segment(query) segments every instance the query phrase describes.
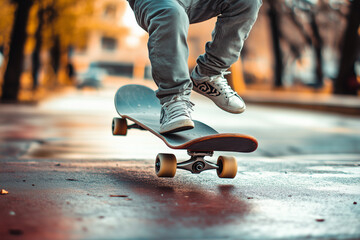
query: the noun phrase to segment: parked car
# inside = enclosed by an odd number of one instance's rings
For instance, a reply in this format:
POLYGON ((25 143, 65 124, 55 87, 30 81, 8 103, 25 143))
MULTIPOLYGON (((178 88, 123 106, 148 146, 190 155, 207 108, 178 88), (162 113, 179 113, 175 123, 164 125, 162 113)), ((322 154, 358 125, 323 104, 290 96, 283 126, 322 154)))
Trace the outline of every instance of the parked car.
POLYGON ((100 68, 95 65, 90 65, 86 72, 81 73, 77 74, 76 81, 76 85, 78 89, 83 89, 81 88, 88 87, 95 88, 97 89, 102 87, 102 83, 104 78, 106 77, 107 73, 104 69, 100 68))

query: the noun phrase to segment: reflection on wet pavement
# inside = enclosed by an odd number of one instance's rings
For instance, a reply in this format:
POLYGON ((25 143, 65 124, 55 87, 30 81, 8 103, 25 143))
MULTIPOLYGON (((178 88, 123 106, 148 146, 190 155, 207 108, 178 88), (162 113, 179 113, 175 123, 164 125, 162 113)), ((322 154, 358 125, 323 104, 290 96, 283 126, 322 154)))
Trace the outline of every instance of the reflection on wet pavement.
POLYGON ((139 170, 133 171, 121 168, 110 175, 121 183, 125 182, 130 189, 142 199, 146 200, 143 204, 147 205, 158 206, 154 208, 153 213, 159 223, 165 225, 170 225, 174 223, 188 227, 210 227, 215 225, 219 225, 242 221, 243 216, 247 214, 250 210, 250 205, 234 194, 235 185, 219 185, 215 183, 213 188, 209 189, 203 189, 200 185, 192 184, 189 180, 185 184, 176 180, 166 180, 160 179, 150 172, 154 169, 139 170))

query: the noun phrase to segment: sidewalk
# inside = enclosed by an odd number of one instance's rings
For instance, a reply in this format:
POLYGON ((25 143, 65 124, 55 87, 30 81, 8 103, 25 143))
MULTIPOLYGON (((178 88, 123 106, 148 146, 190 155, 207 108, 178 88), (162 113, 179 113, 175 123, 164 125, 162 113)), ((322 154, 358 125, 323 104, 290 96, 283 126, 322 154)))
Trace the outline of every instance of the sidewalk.
MULTIPOLYGON (((245 92, 240 94, 246 103, 277 107, 284 107, 304 109, 327 112, 351 115, 360 115, 360 96, 354 96, 336 95, 323 93, 309 92, 301 92, 281 90, 259 90, 247 89, 245 92)), ((157 88, 152 80, 144 80, 124 78, 121 81, 121 85, 128 84, 140 84, 145 85, 155 90, 157 88)), ((111 84, 119 88, 119 82, 115 85, 113 81, 111 84)), ((197 95, 193 94, 194 98, 197 95)))
MULTIPOLYGON (((325 112, 360 116, 360 96, 335 95, 328 93, 305 92, 288 90, 260 90, 248 89, 240 94, 247 104, 253 104, 276 107, 282 107, 304 109, 325 112)), ((139 84, 147 86, 155 90, 158 89, 152 80, 125 78, 127 77, 115 78, 109 77, 104 83, 106 89, 117 88, 123 85, 130 84, 139 84)), ((24 104, 36 104, 36 102, 41 102, 47 99, 52 98, 58 95, 62 95, 66 92, 75 90, 74 87, 67 86, 65 87, 59 88, 50 94, 43 92, 41 93, 41 97, 34 101, 25 101, 24 104)))
MULTIPOLYGON (((323 93, 294 91, 288 90, 258 90, 248 89, 239 95, 249 104, 254 104, 277 107, 283 107, 305 109, 318 111, 360 116, 360 96, 354 96, 336 95, 323 93)), ((120 84, 140 84, 145 85, 153 89, 157 89, 156 85, 150 80, 129 79, 123 78, 120 84)), ((114 85, 118 87, 119 83, 114 85)), ((194 93, 192 96, 196 96, 194 93)))
POLYGON ((277 106, 295 108, 305 109, 329 112, 352 115, 360 115, 360 97, 350 96, 332 95, 320 93, 304 93, 284 91, 277 91, 247 90, 242 96, 244 100, 248 103, 258 104, 272 106, 277 106))

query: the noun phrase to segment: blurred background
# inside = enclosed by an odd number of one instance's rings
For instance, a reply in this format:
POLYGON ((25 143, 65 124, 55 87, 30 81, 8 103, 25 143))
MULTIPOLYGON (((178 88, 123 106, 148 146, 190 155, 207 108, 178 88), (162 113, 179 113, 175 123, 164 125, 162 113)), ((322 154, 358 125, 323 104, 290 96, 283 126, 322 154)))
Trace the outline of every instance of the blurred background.
MULTIPOLYGON (((0 92, 2 102, 32 101, 40 99, 56 89, 64 87, 74 87, 81 89, 86 87, 99 88, 109 83, 119 82, 125 78, 151 79, 151 69, 147 52, 147 33, 138 26, 126 0, 0 0, 0 81, 1 85, 0 92)), ((258 19, 242 51, 241 59, 232 66, 229 80, 235 90, 241 93, 252 91, 281 91, 329 94, 359 95, 360 76, 359 34, 360 1, 340 0, 264 0, 258 19)), ((188 38, 190 51, 189 64, 189 72, 194 67, 197 57, 204 52, 205 43, 211 39, 211 34, 216 18, 203 23, 191 25, 188 38)))
MULTIPOLYGON (((193 93, 192 99, 196 105, 193 117, 215 128, 220 132, 250 134, 258 139, 259 147, 256 152, 249 154, 236 153, 239 169, 238 177, 232 180, 218 179, 214 171, 198 175, 180 171, 174 179, 159 179, 155 174, 152 161, 159 152, 175 153, 179 160, 188 159, 186 151, 171 150, 158 138, 134 129, 125 137, 114 137, 110 132, 112 117, 117 116, 112 100, 118 87, 131 83, 140 83, 154 88, 147 50, 147 33, 138 26, 126 0, 0 0, 0 239, 10 239, 14 236, 23 239, 281 239, 360 239, 360 184, 360 100, 359 95, 360 75, 360 0, 264 0, 258 18, 242 50, 241 59, 230 68, 232 74, 227 76, 232 87, 241 94, 248 105, 246 112, 240 115, 225 113, 206 98, 193 93)), ((197 57, 204 53, 205 43, 210 40, 216 18, 207 22, 191 25, 188 38, 189 48, 189 72, 194 67, 197 57)), ((229 153, 216 152, 213 159, 220 155, 229 153)))

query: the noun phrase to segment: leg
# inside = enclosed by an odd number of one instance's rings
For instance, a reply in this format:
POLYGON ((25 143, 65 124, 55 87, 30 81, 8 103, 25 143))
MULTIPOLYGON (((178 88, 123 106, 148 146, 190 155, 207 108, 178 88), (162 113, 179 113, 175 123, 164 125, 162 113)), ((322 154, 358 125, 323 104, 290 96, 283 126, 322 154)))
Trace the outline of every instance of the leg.
POLYGON ((176 96, 180 96, 188 100, 192 87, 192 83, 189 76, 187 60, 188 60, 188 51, 187 38, 189 23, 188 17, 183 7, 175 0, 136 0, 133 7, 136 18, 140 26, 149 33, 149 39, 148 44, 149 56, 152 67, 152 75, 158 87, 157 96, 160 99, 161 105, 171 100, 176 96))
MULTIPOLYGON (((239 57, 244 41, 247 37, 249 32, 257 17, 258 11, 261 4, 261 0, 224 0, 217 4, 215 8, 221 11, 212 35, 212 41, 206 44, 206 52, 197 59, 197 65, 191 74, 194 86, 193 90, 211 99, 217 106, 226 111, 233 113, 241 113, 245 111, 246 105, 242 99, 228 84, 224 76, 227 70, 239 57)), ((198 15, 194 13, 189 16, 197 16, 210 17, 207 15, 198 15)), ((203 8, 199 8, 200 12, 209 7, 205 5, 203 8)), ((199 19, 194 20, 198 21, 199 19)))
POLYGON ((206 53, 197 59, 197 66, 195 70, 198 75, 211 76, 219 75, 226 71, 232 64, 238 60, 243 44, 247 37, 257 17, 258 11, 262 2, 261 0, 225 0, 220 3, 219 9, 223 9, 218 18, 215 28, 212 34, 212 41, 206 44, 206 53))

